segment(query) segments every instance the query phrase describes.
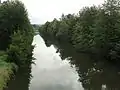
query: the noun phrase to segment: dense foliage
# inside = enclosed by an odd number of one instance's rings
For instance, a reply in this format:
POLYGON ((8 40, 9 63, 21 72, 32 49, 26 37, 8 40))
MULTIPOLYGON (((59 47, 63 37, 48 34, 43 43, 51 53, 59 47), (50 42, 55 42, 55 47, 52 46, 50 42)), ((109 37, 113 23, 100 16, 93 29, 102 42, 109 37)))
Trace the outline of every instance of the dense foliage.
POLYGON ((8 50, 7 51, 8 56, 7 61, 8 62, 12 62, 19 66, 20 67, 26 66, 31 64, 32 60, 32 51, 34 47, 32 45, 31 47, 31 42, 32 42, 30 38, 31 38, 31 36, 27 36, 27 34, 23 33, 22 34, 19 30, 19 32, 15 33, 14 34, 12 37, 12 43, 10 45, 8 50))
POLYGON ((120 24, 120 1, 118 0, 107 0, 103 5, 99 6, 84 7, 84 8, 80 10, 78 15, 71 14, 65 15, 67 16, 63 15, 62 16, 60 19, 60 20, 55 19, 51 22, 47 22, 43 25, 41 26, 39 30, 40 34, 44 39, 46 41, 47 39, 47 43, 49 46, 52 42, 52 41, 56 40, 60 42, 68 42, 79 52, 83 52, 87 53, 96 54, 96 55, 106 59, 106 60, 113 61, 119 61, 120 57, 120 24))
POLYGON ((10 78, 11 75, 13 75, 13 71, 17 71, 15 70, 25 67, 30 67, 30 66, 32 62, 32 53, 34 46, 31 45, 33 40, 34 33, 33 28, 28 18, 28 14, 26 9, 25 8, 23 3, 17 0, 14 0, 10 1, 6 1, 0 4, 0 74, 1 72, 0 81, 0 90, 4 90, 2 89, 5 88, 7 84, 7 82, 10 78))
POLYGON ((32 63, 32 51, 34 47, 34 46, 31 45, 33 40, 34 33, 32 25, 31 25, 29 20, 27 11, 23 3, 17 0, 13 0, 9 1, 9 0, 0 4, 0 73, 2 73, 2 75, 0 77, 0 90, 1 90, 7 85, 7 81, 9 80, 11 75, 15 69, 17 70, 18 68, 27 67, 32 63))
POLYGON ((75 66, 79 76, 79 80, 82 84, 83 88, 86 90, 101 90, 103 84, 104 85, 106 86, 106 90, 119 90, 120 88, 119 83, 120 85, 120 80, 119 82, 120 76, 120 60, 119 62, 120 56, 120 6, 120 1, 118 0, 107 0, 104 4, 100 6, 96 6, 86 7, 80 10, 78 15, 70 14, 66 15, 65 17, 63 14, 60 20, 55 19, 51 22, 47 22, 43 25, 41 26, 39 30, 40 34, 43 38, 44 39, 47 46, 54 45, 56 49, 57 47, 57 52, 59 52, 62 59, 66 59, 70 61, 71 65, 75 66))
POLYGON ((28 18, 27 10, 25 8, 23 3, 19 1, 15 0, 17 1, 7 1, 1 4, 0 7, 0 50, 3 50, 7 52, 8 56, 7 60, 5 61, 10 62, 17 64, 19 67, 31 62, 32 56, 32 52, 33 46, 31 45, 32 43, 34 33, 33 35, 33 29, 28 18))
POLYGON ((19 1, 7 1, 3 3, 2 3, 0 7, 0 44, 1 42, 0 47, 0 49, 5 50, 7 47, 8 49, 8 47, 11 42, 11 38, 10 36, 19 30, 22 32, 23 31, 27 33, 29 33, 31 29, 31 26, 28 18, 27 11, 24 7, 23 3, 22 3, 19 1))

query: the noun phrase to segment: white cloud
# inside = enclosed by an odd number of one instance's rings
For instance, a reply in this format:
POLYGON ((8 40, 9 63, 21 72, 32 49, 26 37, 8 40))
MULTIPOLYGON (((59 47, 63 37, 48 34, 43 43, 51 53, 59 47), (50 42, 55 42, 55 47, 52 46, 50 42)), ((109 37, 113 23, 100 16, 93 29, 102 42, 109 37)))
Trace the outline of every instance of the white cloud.
POLYGON ((30 17, 32 23, 37 23, 42 24, 46 22, 46 21, 50 21, 54 19, 55 18, 61 18, 59 17, 63 14, 62 13, 66 14, 71 13, 78 13, 78 12, 81 8, 85 6, 89 6, 94 4, 97 5, 103 3, 104 0, 21 0, 25 5, 28 10, 29 14, 29 18, 30 17))

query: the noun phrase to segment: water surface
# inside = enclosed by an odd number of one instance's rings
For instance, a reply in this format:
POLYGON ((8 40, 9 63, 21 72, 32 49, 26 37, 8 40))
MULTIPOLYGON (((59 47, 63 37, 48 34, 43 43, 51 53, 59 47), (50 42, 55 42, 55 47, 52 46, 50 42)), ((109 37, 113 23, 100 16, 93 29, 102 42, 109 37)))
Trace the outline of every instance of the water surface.
POLYGON ((59 43, 55 41, 51 42, 46 40, 46 45, 43 39, 38 35, 34 36, 33 45, 36 44, 36 46, 33 53, 34 53, 34 57, 36 58, 35 63, 28 67, 24 69, 19 70, 16 75, 14 79, 9 82, 8 87, 9 88, 5 90, 120 90, 120 69, 119 64, 117 65, 113 63, 109 63, 111 62, 107 60, 103 60, 101 57, 94 55, 89 55, 84 53, 80 53, 74 50, 74 48, 70 45, 64 42, 65 43, 59 43), (47 45, 48 43, 50 47, 45 46, 47 45), (32 74, 32 78, 31 76, 32 74))
POLYGON ((34 44, 36 44, 36 46, 34 50, 34 56, 36 59, 35 64, 36 62, 36 65, 32 65, 32 72, 33 78, 31 79, 30 90, 83 90, 83 89, 80 82, 78 82, 78 78, 79 78, 77 73, 75 69, 76 68, 71 67, 71 64, 70 66, 69 61, 65 60, 64 61, 60 59, 59 53, 56 53, 56 49, 52 46, 50 47, 46 47, 45 43, 42 38, 38 35, 34 37, 33 45, 34 44))

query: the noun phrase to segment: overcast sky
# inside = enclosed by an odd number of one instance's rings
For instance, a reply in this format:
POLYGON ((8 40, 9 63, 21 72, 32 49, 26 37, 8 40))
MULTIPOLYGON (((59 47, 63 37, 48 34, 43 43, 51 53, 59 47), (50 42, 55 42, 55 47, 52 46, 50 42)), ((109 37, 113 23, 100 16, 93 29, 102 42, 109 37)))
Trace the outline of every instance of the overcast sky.
POLYGON ((55 18, 60 18, 63 12, 65 14, 72 13, 70 14, 74 13, 78 13, 78 12, 82 7, 86 6, 90 6, 94 4, 96 5, 100 4, 104 2, 104 0, 21 0, 25 5, 28 10, 29 15, 31 22, 31 23, 35 23, 42 24, 46 22, 46 21, 50 21, 54 19, 55 18))

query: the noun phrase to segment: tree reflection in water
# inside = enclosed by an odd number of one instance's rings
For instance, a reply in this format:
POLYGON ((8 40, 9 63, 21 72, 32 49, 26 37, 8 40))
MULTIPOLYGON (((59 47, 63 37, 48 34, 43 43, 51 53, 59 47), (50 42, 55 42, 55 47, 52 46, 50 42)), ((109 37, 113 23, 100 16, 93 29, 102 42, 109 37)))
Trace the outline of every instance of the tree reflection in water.
POLYGON ((62 42, 59 41, 59 42, 55 40, 47 41, 50 39, 46 39, 44 38, 46 45, 49 46, 53 44, 57 49, 57 52, 61 53, 60 54, 60 56, 62 60, 66 59, 69 60, 70 64, 76 67, 76 71, 78 72, 79 76, 79 80, 82 84, 82 86, 83 86, 85 90, 120 90, 120 72, 119 74, 120 70, 119 65, 111 63, 109 60, 106 60, 100 57, 100 54, 99 56, 94 54, 87 54, 82 52, 82 53, 75 51, 75 50, 70 43, 66 42, 65 42, 61 40, 62 42), (104 87, 106 89, 101 89, 104 87))
MULTIPOLYGON (((91 55, 89 54, 77 52, 72 46, 70 43, 64 42, 52 41, 52 42, 47 39, 44 38, 47 46, 51 46, 53 44, 54 46, 60 54, 60 56, 62 60, 66 59, 70 61, 71 66, 75 66, 79 76, 79 80, 82 84, 85 90, 120 90, 120 70, 119 65, 114 64, 106 60, 105 60, 99 56, 99 58, 98 59, 98 55, 92 54, 91 55), (105 89, 102 89, 103 84, 105 89)), ((28 67, 21 69, 17 72, 17 75, 16 75, 14 80, 10 81, 10 82, 8 86, 9 89, 5 89, 8 90, 29 90, 29 85, 31 77, 31 65, 28 66, 28 67)))

